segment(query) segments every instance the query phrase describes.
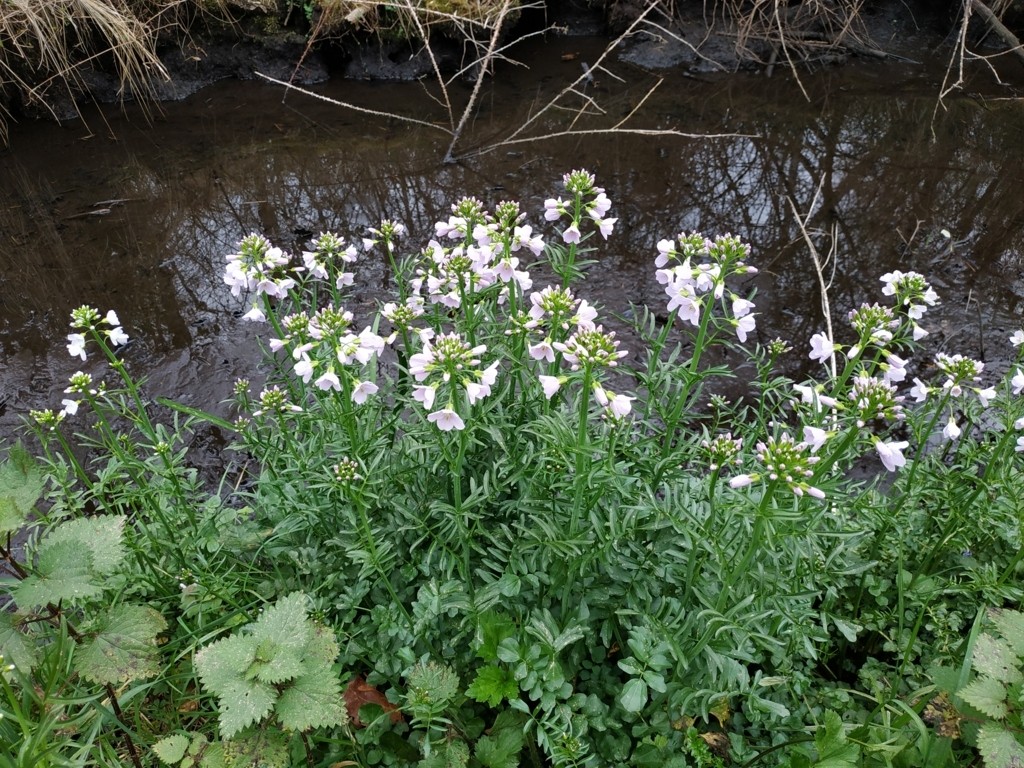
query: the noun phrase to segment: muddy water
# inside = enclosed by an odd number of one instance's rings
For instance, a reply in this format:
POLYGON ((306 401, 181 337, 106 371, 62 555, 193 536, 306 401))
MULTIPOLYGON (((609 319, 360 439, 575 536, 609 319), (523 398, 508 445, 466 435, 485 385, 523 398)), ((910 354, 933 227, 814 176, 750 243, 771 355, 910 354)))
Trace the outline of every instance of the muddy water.
MULTIPOLYGON (((803 215, 822 255, 832 251, 830 300, 837 318, 855 304, 880 298, 878 276, 894 267, 929 274, 945 303, 929 320, 935 347, 1006 360, 1006 336, 1024 320, 1024 105, 1012 87, 989 94, 951 97, 936 111, 938 68, 892 63, 851 66, 803 78, 809 102, 788 76, 670 76, 646 99, 656 77, 632 68, 627 88, 600 73, 583 94, 606 114, 583 118, 576 127, 608 127, 640 105, 632 124, 694 133, 731 134, 716 139, 597 134, 502 146, 452 165, 441 164, 449 139, 440 132, 354 112, 294 94, 283 104, 280 88, 260 83, 226 83, 204 90, 186 102, 165 105, 149 125, 138 110, 92 110, 82 123, 17 125, 0 161, 0 436, 10 437, 28 408, 57 407, 68 375, 80 367, 63 348, 69 310, 83 303, 116 310, 134 341, 126 353, 131 369, 148 377, 150 392, 214 410, 238 375, 258 377, 254 327, 238 319, 242 306, 221 283, 222 260, 241 236, 256 230, 291 250, 322 229, 357 234, 386 215, 410 227, 409 248, 420 248, 450 201, 471 193, 489 204, 515 197, 541 226, 539 211, 566 169, 591 168, 612 199, 620 228, 602 249, 584 293, 610 309, 622 312, 629 302, 663 303, 651 271, 656 241, 684 229, 739 233, 754 246, 760 340, 780 335, 797 341, 801 357, 808 337, 823 327, 817 280, 796 220, 803 215)), ((593 57, 595 42, 576 40, 527 52, 531 69, 514 69, 487 90, 460 146, 465 151, 494 145, 578 75, 579 60, 562 61, 565 53, 593 57)), ((420 85, 335 82, 321 92, 367 107, 444 123, 444 113, 420 85)), ((362 265, 362 310, 372 306, 386 277, 380 264, 362 265)), ((565 129, 568 113, 552 109, 532 126, 533 135, 565 129)), ((469 88, 459 83, 449 95, 458 106, 467 98, 469 88)))

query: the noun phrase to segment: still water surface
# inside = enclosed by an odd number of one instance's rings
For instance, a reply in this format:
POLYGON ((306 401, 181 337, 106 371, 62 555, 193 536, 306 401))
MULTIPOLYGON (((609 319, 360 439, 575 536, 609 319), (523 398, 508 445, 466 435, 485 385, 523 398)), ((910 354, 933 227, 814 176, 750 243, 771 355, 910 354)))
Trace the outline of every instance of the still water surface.
MULTIPOLYGON (((58 407, 67 376, 81 366, 64 351, 68 312, 82 303, 116 311, 134 341, 126 353, 131 369, 148 376, 150 392, 214 410, 240 374, 259 379, 254 327, 237 319, 242 305, 220 281, 225 256, 247 232, 261 232, 286 249, 298 250, 311 234, 330 229, 355 236, 385 216, 409 227, 408 248, 419 250, 452 200, 469 193, 490 204, 518 198, 538 228, 544 198, 557 194, 562 172, 581 167, 593 170, 613 201, 619 229, 602 248, 582 293, 612 311, 623 312, 631 301, 663 306, 665 300, 652 276, 656 242, 683 230, 739 234, 752 244, 760 341, 781 335, 794 341, 801 357, 810 335, 823 328, 819 286, 796 217, 805 216, 823 255, 833 249, 831 303, 837 318, 859 302, 881 300, 879 275, 894 268, 921 271, 931 278, 944 303, 929 319, 934 347, 1005 361, 1007 335, 1024 322, 1024 107, 1018 89, 950 98, 936 111, 938 71, 909 64, 854 65, 804 78, 810 102, 786 76, 739 75, 667 78, 637 113, 636 125, 730 136, 706 139, 626 135, 575 137, 504 147, 448 165, 440 163, 449 140, 439 132, 357 113, 292 93, 283 104, 279 87, 230 81, 205 90, 183 103, 167 104, 150 125, 136 108, 92 110, 81 123, 18 125, 0 156, 0 427, 0 437, 11 437, 27 408, 58 407)), ((513 70, 486 94, 462 146, 491 146, 576 76, 555 45, 534 50, 530 70, 513 70)), ((421 85, 333 82, 321 90, 345 101, 431 120, 444 117, 421 85)), ((638 71, 627 87, 599 79, 588 92, 607 114, 577 126, 609 125, 635 108, 655 78, 638 71)), ((373 307, 387 278, 381 264, 362 265, 357 316, 373 307)), ((564 129, 566 113, 552 110, 538 126, 540 132, 564 129)), ((452 97, 465 100, 469 87, 458 87, 452 97)))

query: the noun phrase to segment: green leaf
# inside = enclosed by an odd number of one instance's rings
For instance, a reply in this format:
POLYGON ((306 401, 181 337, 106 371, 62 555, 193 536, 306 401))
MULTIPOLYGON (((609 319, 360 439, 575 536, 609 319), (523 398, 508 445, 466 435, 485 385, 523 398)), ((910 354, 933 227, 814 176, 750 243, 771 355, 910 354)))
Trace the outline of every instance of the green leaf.
POLYGON ((196 655, 195 665, 204 686, 217 696, 221 711, 220 720, 221 731, 225 738, 230 738, 244 728, 260 720, 269 714, 277 697, 276 689, 257 680, 248 679, 244 676, 255 659, 257 646, 255 638, 244 635, 236 635, 221 640, 203 649, 196 655))
POLYGON ((997 679, 989 677, 977 677, 956 694, 970 705, 991 718, 999 720, 1003 719, 1007 714, 1006 697, 1006 686, 997 679))
POLYGON ((989 616, 1001 635, 1012 648, 1018 657, 1024 659, 1024 614, 1018 610, 991 610, 989 616))
POLYGON ((1010 731, 1000 725, 989 722, 982 725, 978 732, 977 743, 978 748, 984 760, 985 768, 1021 768, 1024 764, 1024 747, 1010 731))
POLYGON ((342 702, 340 683, 336 675, 328 669, 326 673, 319 671, 315 674, 306 675, 298 678, 281 693, 275 708, 276 715, 285 729, 297 731, 304 731, 314 728, 342 725, 347 722, 347 712, 342 702))
POLYGON ((485 768, 517 768, 520 764, 519 755, 525 743, 520 717, 514 712, 507 710, 499 714, 489 734, 481 736, 476 742, 474 756, 485 768))
POLYGON ((329 668, 335 661, 339 652, 339 648, 332 630, 322 625, 314 625, 312 636, 304 652, 303 659, 305 667, 304 674, 310 674, 314 668, 329 668))
POLYGON ((260 642, 269 641, 277 646, 281 653, 293 652, 297 655, 301 655, 312 637, 312 625, 307 619, 308 601, 304 593, 296 592, 280 599, 272 606, 264 610, 255 623, 250 626, 251 633, 260 642))
POLYGON ((505 699, 511 699, 517 696, 519 692, 519 686, 511 674, 507 669, 497 666, 490 665, 480 668, 475 678, 466 691, 467 695, 479 702, 487 704, 492 707, 496 707, 505 699))
POLYGON ((818 761, 814 764, 815 768, 858 768, 860 755, 859 746, 848 741, 840 716, 832 710, 825 712, 823 725, 816 731, 814 740, 818 755, 818 761))
POLYGON ((986 633, 982 633, 977 639, 972 658, 972 664, 975 670, 984 675, 991 677, 1008 684, 1016 683, 1022 681, 1022 675, 1017 657, 1009 644, 986 633))
POLYGON ((20 629, 21 617, 8 611, 0 609, 0 653, 3 657, 5 664, 12 664, 23 674, 28 674, 37 662, 38 653, 34 642, 31 637, 20 629))
POLYGON ((476 642, 477 646, 476 652, 479 657, 487 661, 494 661, 498 659, 498 646, 503 640, 514 637, 517 628, 514 623, 507 615, 494 611, 487 611, 478 617, 476 642))
POLYGON ((183 759, 190 742, 186 736, 180 734, 176 734, 162 739, 153 746, 153 751, 162 762, 169 765, 179 762, 183 759))
POLYGON ((45 474, 29 453, 19 443, 9 448, 7 460, 0 466, 0 534, 19 530, 24 524, 29 514, 42 494, 45 486, 45 474))
POLYGON ((277 730, 269 729, 247 732, 239 738, 223 742, 223 765, 227 768, 290 768, 288 749, 288 737, 277 730))
POLYGON ((103 589, 93 580, 92 557, 90 551, 73 542, 67 541, 53 544, 47 541, 41 549, 36 566, 36 572, 26 578, 11 592, 17 604, 25 609, 63 601, 72 604, 100 594, 103 589))
POLYGON ((625 685, 619 697, 619 702, 626 711, 633 713, 640 712, 646 704, 648 699, 648 688, 646 682, 639 678, 632 678, 625 685))
POLYGON ((95 574, 105 575, 113 572, 121 563, 125 556, 123 544, 123 531, 127 518, 122 515, 106 515, 96 517, 80 518, 62 523, 47 535, 44 546, 49 546, 53 544, 68 542, 84 548, 92 554, 92 569, 95 574))
POLYGON ((75 654, 74 661, 76 670, 86 679, 99 684, 116 684, 156 676, 160 671, 156 637, 167 628, 166 622, 159 612, 147 606, 122 605, 113 609, 98 622, 90 640, 83 644, 75 654))

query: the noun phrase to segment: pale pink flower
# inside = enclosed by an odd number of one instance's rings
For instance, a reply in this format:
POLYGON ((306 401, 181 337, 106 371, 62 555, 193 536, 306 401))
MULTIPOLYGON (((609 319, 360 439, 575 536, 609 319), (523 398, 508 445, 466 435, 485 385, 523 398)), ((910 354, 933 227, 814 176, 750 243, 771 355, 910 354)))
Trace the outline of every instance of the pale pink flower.
POLYGON ((809 355, 810 359, 825 363, 831 358, 835 351, 835 347, 830 339, 822 333, 816 333, 811 338, 812 351, 809 355))
POLYGON ((352 392, 351 396, 353 401, 358 404, 365 403, 368 397, 376 393, 379 388, 375 383, 366 381, 358 381, 352 392))
POLYGON ((799 385, 795 384, 792 388, 801 394, 801 402, 813 405, 816 412, 821 410, 822 405, 828 408, 833 408, 838 404, 836 399, 825 395, 818 391, 817 387, 812 387, 808 385, 799 385))
POLYGON ((635 398, 626 396, 621 394, 614 394, 607 404, 608 409, 616 418, 623 418, 629 414, 631 410, 631 403, 635 398))
POLYGON ((75 415, 78 410, 80 401, 68 399, 62 399, 62 405, 65 406, 61 409, 61 413, 68 415, 75 415))
POLYGON ((73 357, 80 357, 84 362, 87 358, 85 349, 86 341, 84 334, 74 333, 67 336, 68 342, 67 347, 69 354, 73 357))
POLYGON ((756 317, 751 314, 747 314, 733 321, 738 339, 741 343, 746 343, 748 334, 756 329, 756 317))
POLYGON ((333 369, 329 369, 314 381, 314 386, 321 390, 329 390, 341 391, 341 382, 333 369))
POLYGON ((442 431, 462 430, 465 426, 464 422, 458 414, 450 408, 447 408, 428 414, 427 420, 435 424, 442 431))
POLYGON ((129 337, 120 326, 111 329, 106 332, 111 343, 115 346, 121 346, 127 344, 129 337))
POLYGON ((732 478, 729 483, 730 487, 736 489, 751 485, 754 480, 754 477, 748 474, 741 474, 732 478))
POLYGON ((579 242, 581 237, 580 231, 576 223, 574 221, 562 234, 563 241, 567 244, 574 244, 579 242))
POLYGON ((599 227, 599 232, 604 239, 607 239, 612 232, 615 224, 618 220, 617 218, 608 218, 597 220, 599 227))
POLYGON ((554 362, 555 358, 554 350, 549 339, 545 339, 544 341, 534 344, 528 346, 528 353, 532 359, 539 360, 546 360, 549 362, 554 362))
POLYGON ((929 335, 929 331, 926 330, 916 323, 913 323, 913 330, 912 335, 914 341, 918 341, 929 335))
POLYGON ((303 357, 294 365, 294 373, 302 379, 304 383, 309 383, 313 375, 314 363, 307 357, 303 357))
POLYGON ((112 326, 117 326, 121 325, 121 324, 115 311, 113 310, 109 310, 105 317, 105 322, 112 326))
POLYGON ((418 386, 414 387, 412 395, 415 400, 421 403, 426 410, 430 410, 433 405, 437 389, 436 385, 431 386, 418 386))
POLYGON ((948 422, 943 431, 943 436, 948 440, 953 440, 959 437, 962 431, 956 423, 953 415, 951 414, 948 422))
POLYGON ((254 322, 265 322, 266 317, 259 304, 254 304, 250 310, 242 316, 243 320, 254 322))
POLYGON ((1020 395, 1024 389, 1024 370, 1018 368, 1015 376, 1011 380, 1011 385, 1013 389, 1013 395, 1020 395))
POLYGON ((914 386, 910 389, 910 395, 919 403, 924 402, 931 390, 925 383, 918 378, 913 379, 914 386))
POLYGON ((883 365, 884 372, 883 375, 883 380, 890 384, 901 382, 905 380, 906 376, 906 367, 907 361, 891 353, 886 355, 887 362, 883 365))
POLYGON ((1024 329, 1017 329, 1011 336, 1009 340, 1014 347, 1018 347, 1024 344, 1024 329))
POLYGON ((997 396, 996 390, 992 387, 976 390, 976 393, 983 407, 988 407, 990 401, 997 396))
POLYGON ((897 468, 905 466, 906 460, 902 452, 910 444, 906 441, 898 441, 884 442, 880 440, 875 440, 875 447, 883 464, 888 471, 895 472, 897 468))
POLYGON ((549 399, 560 389, 561 383, 560 379, 558 377, 543 375, 537 376, 541 384, 545 397, 549 399))
POLYGON ((732 309, 734 317, 738 319, 748 315, 755 306, 754 303, 746 299, 741 298, 737 296, 732 296, 732 309))
POLYGON ((829 433, 825 430, 817 427, 809 426, 804 426, 803 431, 803 436, 804 442, 808 444, 811 453, 815 453, 825 442, 829 437, 829 433))
POLYGON ((655 267, 660 270, 668 264, 669 259, 669 255, 673 253, 675 249, 675 241, 668 239, 664 239, 659 241, 657 245, 658 255, 655 260, 655 267))

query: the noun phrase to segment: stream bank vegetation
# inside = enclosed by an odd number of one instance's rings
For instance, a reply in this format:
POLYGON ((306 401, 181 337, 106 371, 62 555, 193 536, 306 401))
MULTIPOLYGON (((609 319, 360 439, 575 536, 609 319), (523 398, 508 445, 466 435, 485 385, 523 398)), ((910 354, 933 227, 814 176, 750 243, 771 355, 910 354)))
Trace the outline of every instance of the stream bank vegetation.
MULTIPOLYGON (((892 13, 863 0, 779 2, 775 0, 717 0, 713 4, 668 0, 398 0, 386 3, 363 0, 3 0, 0 4, 0 134, 5 136, 8 119, 24 114, 63 116, 83 99, 132 99, 146 101, 155 95, 157 85, 176 76, 165 64, 167 52, 187 52, 186 60, 201 69, 206 47, 280 39, 305 41, 296 54, 296 68, 313 50, 332 45, 344 52, 376 42, 400 41, 426 54, 436 80, 442 83, 468 75, 485 78, 512 44, 533 34, 563 32, 565 27, 549 26, 546 19, 574 6, 602 14, 612 33, 644 34, 689 46, 702 61, 726 71, 743 65, 761 67, 768 74, 783 65, 798 79, 805 67, 840 61, 851 55, 887 58, 892 55, 873 39, 865 18, 875 12, 892 13), (441 39, 462 50, 454 59, 434 52, 441 39), (710 54, 700 49, 711 38, 727 41, 710 54), (724 49, 731 51, 726 62, 720 60, 724 49)), ((1024 50, 1016 34, 1022 10, 1015 0, 949 0, 949 12, 954 32, 949 71, 939 100, 963 86, 966 68, 976 63, 1000 78, 993 60, 1007 53, 1024 59, 1024 50), (987 36, 1001 41, 1001 47, 989 53, 975 52, 987 36)), ((619 35, 610 50, 626 39, 619 35)))
POLYGON ((321 233, 296 255, 251 233, 227 257, 224 280, 247 319, 265 327, 266 380, 236 382, 233 422, 172 401, 153 402, 132 367, 129 320, 85 305, 73 312, 66 350, 82 369, 71 376, 61 407, 29 414, 40 456, 11 445, 0 469, 0 600, 0 736, 2 765, 371 766, 871 766, 1011 768, 1024 760, 1024 616, 1019 612, 1024 554, 1024 328, 1005 341, 1010 365, 996 372, 951 350, 924 355, 929 309, 941 299, 918 272, 887 272, 857 306, 835 314, 828 301, 828 268, 807 236, 823 302, 823 327, 809 339, 758 338, 757 252, 736 236, 678 233, 650 245, 651 268, 665 301, 615 318, 586 300, 586 279, 602 271, 602 247, 620 225, 610 196, 583 170, 570 172, 540 213, 464 197, 421 240, 393 220, 361 232, 321 233), (220 480, 204 481, 188 458, 193 433, 201 425, 215 425, 233 440, 220 480), (366 317, 346 310, 369 268, 382 292, 366 317), (816 374, 796 381, 778 371, 790 357, 811 358, 816 374), (12 544, 13 533, 28 530, 23 555, 12 544))

